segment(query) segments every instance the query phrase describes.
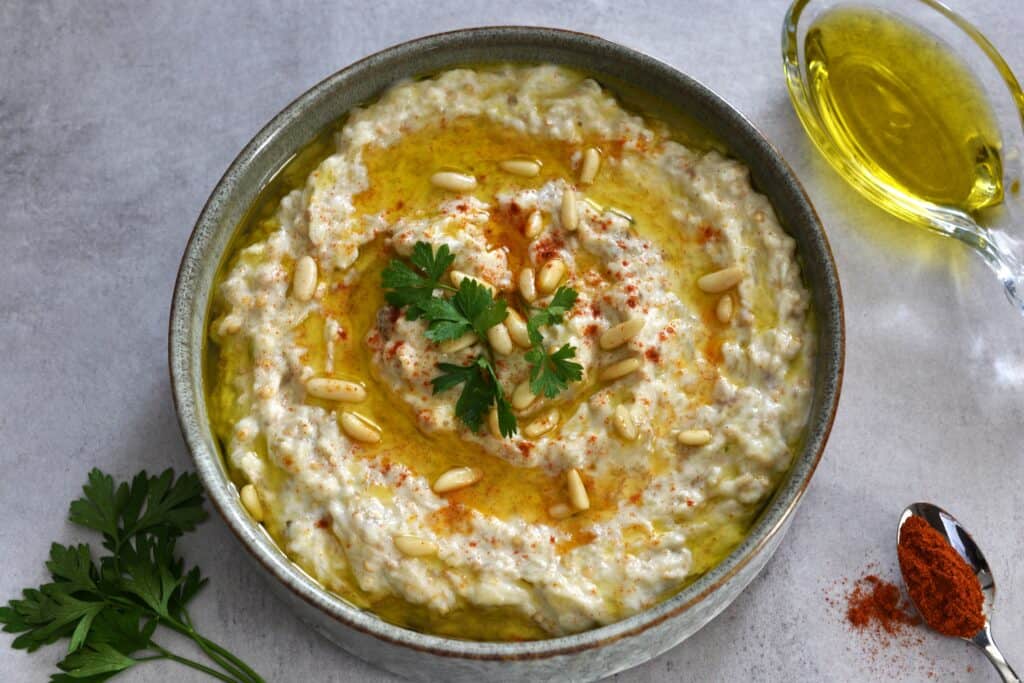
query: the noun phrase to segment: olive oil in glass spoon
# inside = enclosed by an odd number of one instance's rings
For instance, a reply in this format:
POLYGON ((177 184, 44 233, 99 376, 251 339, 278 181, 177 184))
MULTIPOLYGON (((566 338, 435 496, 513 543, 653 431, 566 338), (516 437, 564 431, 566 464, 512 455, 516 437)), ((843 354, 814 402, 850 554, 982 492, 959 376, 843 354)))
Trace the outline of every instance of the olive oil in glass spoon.
MULTIPOLYGON (((873 202, 901 218, 958 239, 978 250, 1001 280, 1012 303, 1024 313, 1024 269, 1016 253, 973 219, 976 212, 1004 201, 1000 129, 980 82, 949 46, 924 28, 882 8, 839 4, 820 13, 808 27, 803 43, 805 72, 795 85, 787 48, 787 72, 796 107, 812 138, 842 175, 873 202), (793 87, 801 88, 799 99, 793 87)), ((980 33, 942 5, 930 0, 919 0, 949 18, 992 58, 1019 105, 1024 108, 1024 95, 1005 63, 980 33)), ((808 3, 798 1, 790 11, 790 18, 808 3)))

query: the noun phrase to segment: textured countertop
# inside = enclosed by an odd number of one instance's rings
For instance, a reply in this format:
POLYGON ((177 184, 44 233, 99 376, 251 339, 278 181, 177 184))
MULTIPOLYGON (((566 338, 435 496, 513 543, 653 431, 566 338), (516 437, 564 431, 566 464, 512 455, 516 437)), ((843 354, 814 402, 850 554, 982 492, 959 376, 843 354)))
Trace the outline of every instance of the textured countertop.
MULTIPOLYGON (((542 3, 408 2, 188 2, 51 2, 7 0, 0 4, 0 457, 0 544, 5 554, 0 599, 40 582, 49 543, 84 540, 65 520, 65 510, 94 465, 124 478, 142 467, 188 469, 191 464, 174 417, 166 364, 167 314, 179 258, 202 203, 234 155, 272 115, 312 84, 363 55, 416 36, 459 27, 504 23, 549 25, 591 32, 648 52, 706 83, 747 115, 779 147, 803 181, 828 230, 844 287, 848 336, 846 378, 840 409, 825 457, 780 551, 745 593, 708 627, 677 648, 615 681, 926 679, 994 680, 986 661, 964 644, 924 633, 914 646, 879 649, 848 631, 827 598, 842 577, 856 577, 873 561, 882 575, 895 576, 894 526, 902 506, 916 500, 934 500, 960 515, 987 553, 1000 588, 995 631, 1009 657, 1024 669, 1024 543, 1020 482, 1024 455, 1024 319, 1008 306, 994 277, 959 245, 905 227, 844 186, 806 139, 786 96, 778 55, 784 1, 679 3, 667 1, 542 3)), ((390 681, 394 678, 347 655, 309 631, 276 599, 221 522, 214 518, 182 542, 185 554, 212 578, 193 611, 199 627, 274 681, 390 681)), ((1024 74, 1024 23, 1017 0, 954 3, 985 30, 1019 74, 1024 74)), ((13 650, 0 638, 0 671, 8 682, 44 681, 59 656, 59 645, 30 656, 13 650)), ((127 681, 193 680, 188 670, 146 663, 123 677, 127 681)))

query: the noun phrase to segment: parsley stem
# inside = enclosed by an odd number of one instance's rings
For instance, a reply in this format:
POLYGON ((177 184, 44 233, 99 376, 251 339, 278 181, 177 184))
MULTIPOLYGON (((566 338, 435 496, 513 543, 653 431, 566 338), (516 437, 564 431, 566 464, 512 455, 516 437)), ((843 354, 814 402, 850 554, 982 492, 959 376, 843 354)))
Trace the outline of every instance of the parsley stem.
POLYGON ((161 622, 169 628, 193 640, 207 656, 238 679, 244 683, 266 683, 260 675, 230 652, 216 643, 207 639, 201 635, 191 626, 189 617, 186 612, 183 616, 187 623, 182 623, 173 619, 161 618, 161 622))
POLYGON ((266 683, 260 675, 225 648, 193 631, 194 635, 194 639, 204 651, 224 668, 228 668, 222 660, 227 659, 231 664, 233 669, 240 670, 244 675, 243 680, 251 681, 251 683, 266 683))
POLYGON ((175 654, 155 643, 151 641, 150 647, 160 653, 160 657, 173 661, 202 672, 210 676, 227 683, 238 683, 237 679, 229 677, 222 673, 193 660, 175 654))

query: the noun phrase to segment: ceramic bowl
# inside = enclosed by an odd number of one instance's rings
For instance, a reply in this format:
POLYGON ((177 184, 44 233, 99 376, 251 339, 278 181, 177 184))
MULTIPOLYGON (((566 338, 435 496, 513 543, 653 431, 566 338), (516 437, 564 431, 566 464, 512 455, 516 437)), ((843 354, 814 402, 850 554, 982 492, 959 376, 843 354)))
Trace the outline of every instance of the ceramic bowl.
POLYGON ((840 286, 825 232, 801 186, 780 154, 742 115, 706 87, 652 57, 593 36, 545 28, 499 27, 456 31, 422 38, 386 49, 339 71, 300 96, 260 131, 231 164, 204 207, 186 248, 175 288, 170 321, 169 354, 174 397, 181 428, 212 504, 282 597, 310 626, 354 655, 412 680, 501 681, 594 680, 642 663, 688 638, 727 606, 759 572, 777 548, 820 459, 836 412, 843 368, 844 334, 840 286), (212 284, 222 258, 246 210, 279 167, 327 126, 339 120, 353 107, 370 101, 398 80, 463 64, 505 62, 556 63, 583 70, 602 80, 626 84, 692 118, 728 147, 729 152, 749 167, 755 187, 770 199, 784 228, 794 237, 805 280, 811 291, 818 332, 813 398, 806 438, 789 473, 752 528, 748 537, 722 562, 672 598, 626 620, 574 635, 530 642, 472 642, 423 634, 393 625, 327 591, 290 561, 242 508, 209 425, 203 390, 203 349, 212 284))

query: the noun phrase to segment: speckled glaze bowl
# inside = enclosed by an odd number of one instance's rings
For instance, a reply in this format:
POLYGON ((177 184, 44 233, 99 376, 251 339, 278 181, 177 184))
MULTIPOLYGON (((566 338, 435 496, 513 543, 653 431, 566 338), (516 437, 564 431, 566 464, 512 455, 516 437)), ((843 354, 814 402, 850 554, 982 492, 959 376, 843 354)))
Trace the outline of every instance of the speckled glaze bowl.
POLYGON ((169 353, 174 398, 183 434, 213 505, 286 602, 316 630, 359 658, 411 679, 429 681, 592 681, 640 664, 686 639, 717 615, 749 584, 776 550, 821 457, 837 408, 843 368, 844 334, 840 285, 824 230, 800 184, 778 152, 741 114, 705 87, 662 62, 619 45, 588 35, 544 28, 498 27, 463 30, 421 38, 384 50, 334 74, 299 97, 260 131, 232 163, 205 205, 185 251, 174 293, 170 321, 169 353), (239 223, 263 186, 292 155, 355 106, 372 100, 395 81, 460 65, 499 62, 555 62, 633 87, 683 112, 705 128, 749 168, 756 188, 770 199, 784 228, 795 238, 804 278, 812 293, 818 331, 814 394, 805 443, 791 470, 743 543, 716 567, 669 600, 623 621, 571 636, 531 642, 470 642, 417 633, 388 623, 330 593, 290 561, 242 508, 209 425, 203 387, 203 350, 213 278, 239 223))

